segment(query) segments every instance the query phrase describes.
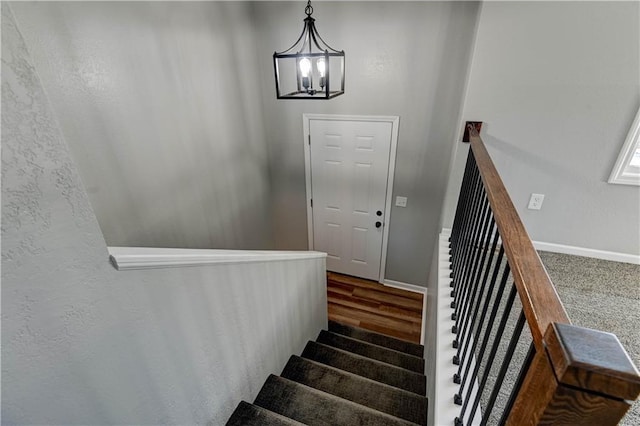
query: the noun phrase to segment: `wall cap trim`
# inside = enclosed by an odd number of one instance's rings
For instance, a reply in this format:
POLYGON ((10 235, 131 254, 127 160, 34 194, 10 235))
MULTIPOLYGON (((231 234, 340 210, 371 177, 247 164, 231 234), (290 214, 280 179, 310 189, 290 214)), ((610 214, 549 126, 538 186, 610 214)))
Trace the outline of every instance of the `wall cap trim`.
POLYGON ((129 247, 108 247, 110 263, 119 271, 130 270, 199 266, 242 263, 318 259, 326 259, 326 253, 311 251, 275 251, 241 250, 193 249, 167 248, 129 247))

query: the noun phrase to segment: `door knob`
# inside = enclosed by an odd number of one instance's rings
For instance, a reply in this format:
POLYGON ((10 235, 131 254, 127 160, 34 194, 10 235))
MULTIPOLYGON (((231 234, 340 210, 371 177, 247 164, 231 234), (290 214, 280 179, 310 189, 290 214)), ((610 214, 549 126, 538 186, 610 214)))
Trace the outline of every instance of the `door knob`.
POLYGON ((383 224, 379 221, 378 220, 375 224, 376 228, 380 228, 382 225, 383 224))
POLYGON ((382 211, 378 210, 376 213, 377 216, 381 216, 382 215, 382 211))

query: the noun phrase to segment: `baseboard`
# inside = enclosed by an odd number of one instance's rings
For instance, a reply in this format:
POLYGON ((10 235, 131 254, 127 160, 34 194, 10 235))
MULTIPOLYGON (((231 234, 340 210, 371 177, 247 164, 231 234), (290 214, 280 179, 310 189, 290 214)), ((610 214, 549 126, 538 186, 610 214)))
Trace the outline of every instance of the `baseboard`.
POLYGON ((635 264, 640 264, 640 255, 636 255, 624 253, 600 250, 552 243, 533 241, 534 246, 536 250, 552 252, 600 259, 635 264))
POLYGON ((412 284, 402 282, 386 279, 384 279, 381 283, 387 286, 401 289, 414 292, 421 293, 426 295, 427 291, 427 288, 419 286, 412 284))
POLYGON ((426 323, 427 313, 426 309, 427 297, 427 288, 411 284, 386 279, 381 283, 387 286, 391 287, 423 294, 422 318, 421 325, 421 329, 420 344, 425 345, 426 329, 426 323))

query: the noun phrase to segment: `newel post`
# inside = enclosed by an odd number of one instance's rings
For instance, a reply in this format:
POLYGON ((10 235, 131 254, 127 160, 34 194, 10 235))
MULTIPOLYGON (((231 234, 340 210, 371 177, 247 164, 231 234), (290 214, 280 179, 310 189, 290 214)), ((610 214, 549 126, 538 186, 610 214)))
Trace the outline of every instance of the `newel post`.
POLYGON ((506 423, 510 425, 576 425, 580 424, 617 425, 640 393, 640 374, 614 334, 588 329, 567 324, 549 324, 544 339, 546 350, 537 351, 520 389, 506 423))

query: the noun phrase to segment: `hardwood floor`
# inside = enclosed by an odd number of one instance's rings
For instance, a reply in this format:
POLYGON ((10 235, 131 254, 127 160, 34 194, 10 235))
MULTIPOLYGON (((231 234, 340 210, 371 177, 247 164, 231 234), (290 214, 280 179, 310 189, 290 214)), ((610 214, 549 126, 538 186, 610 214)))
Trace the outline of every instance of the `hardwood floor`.
POLYGON ((422 294, 385 286, 377 282, 331 272, 327 272, 328 309, 329 319, 341 323, 366 329, 416 343, 420 343, 420 338, 422 318, 423 296, 422 294))

